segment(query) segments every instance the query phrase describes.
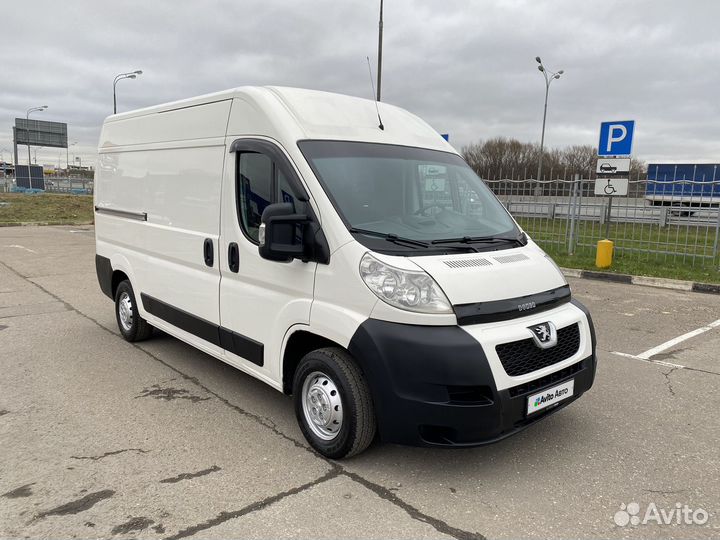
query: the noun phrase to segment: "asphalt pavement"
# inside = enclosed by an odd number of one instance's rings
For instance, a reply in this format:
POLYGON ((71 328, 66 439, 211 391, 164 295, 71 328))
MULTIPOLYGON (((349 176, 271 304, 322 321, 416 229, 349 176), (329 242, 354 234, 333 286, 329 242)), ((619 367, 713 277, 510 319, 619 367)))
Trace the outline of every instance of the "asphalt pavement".
POLYGON ((334 463, 311 452, 297 427, 290 398, 161 332, 145 343, 129 344, 118 335, 112 302, 100 293, 94 270, 94 240, 92 227, 0 227, 0 537, 231 538, 696 538, 720 537, 720 325, 720 296, 585 280, 570 280, 574 295, 589 306, 598 332, 599 364, 594 388, 577 402, 517 435, 491 446, 461 450, 426 449, 376 444, 358 457, 334 463), (689 524, 669 514, 677 505, 707 512, 689 524), (653 506, 673 523, 641 522, 653 506))

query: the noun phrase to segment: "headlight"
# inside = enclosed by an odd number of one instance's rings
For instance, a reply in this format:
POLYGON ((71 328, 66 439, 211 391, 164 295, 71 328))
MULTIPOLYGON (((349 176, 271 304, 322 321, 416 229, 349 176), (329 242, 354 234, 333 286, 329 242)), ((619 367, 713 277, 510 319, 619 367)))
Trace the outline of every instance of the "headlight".
POLYGON ((360 274, 365 283, 376 296, 388 304, 400 309, 422 313, 452 313, 453 311, 448 299, 432 277, 422 271, 411 271, 401 269, 385 264, 367 253, 362 258, 360 264, 360 274))

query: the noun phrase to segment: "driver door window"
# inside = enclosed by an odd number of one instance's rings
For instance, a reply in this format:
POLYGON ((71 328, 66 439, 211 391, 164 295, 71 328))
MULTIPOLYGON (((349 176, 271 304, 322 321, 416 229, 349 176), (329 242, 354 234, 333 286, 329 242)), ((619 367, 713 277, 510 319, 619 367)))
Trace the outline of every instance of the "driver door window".
POLYGON ((238 155, 238 171, 236 183, 237 205, 239 222, 243 231, 252 242, 258 243, 258 233, 261 222, 262 213, 269 204, 276 202, 292 203, 295 209, 295 197, 287 179, 268 155, 257 153, 245 152, 238 155))

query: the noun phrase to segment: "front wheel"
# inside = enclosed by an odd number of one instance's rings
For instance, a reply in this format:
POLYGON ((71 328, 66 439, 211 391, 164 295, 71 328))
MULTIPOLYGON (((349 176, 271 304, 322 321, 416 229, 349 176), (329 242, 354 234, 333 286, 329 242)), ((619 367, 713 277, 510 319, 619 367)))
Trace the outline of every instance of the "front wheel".
POLYGON ((338 459, 355 455, 366 449, 373 440, 376 430, 376 425, 371 395, 364 376, 351 356, 341 348, 324 348, 308 353, 301 361, 295 373, 293 384, 293 392, 296 417, 305 438, 315 450, 324 456, 333 459, 338 459))

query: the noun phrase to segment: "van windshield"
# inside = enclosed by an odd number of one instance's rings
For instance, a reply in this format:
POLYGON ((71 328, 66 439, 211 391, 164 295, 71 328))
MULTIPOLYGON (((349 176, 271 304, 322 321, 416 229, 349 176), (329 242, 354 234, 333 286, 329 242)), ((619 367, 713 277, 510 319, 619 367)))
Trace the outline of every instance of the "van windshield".
POLYGON ((449 245, 455 242, 466 245, 486 242, 517 242, 520 232, 512 219, 493 194, 462 158, 452 153, 404 146, 356 142, 307 140, 297 143, 350 232, 377 236, 388 235, 425 244, 449 245))

